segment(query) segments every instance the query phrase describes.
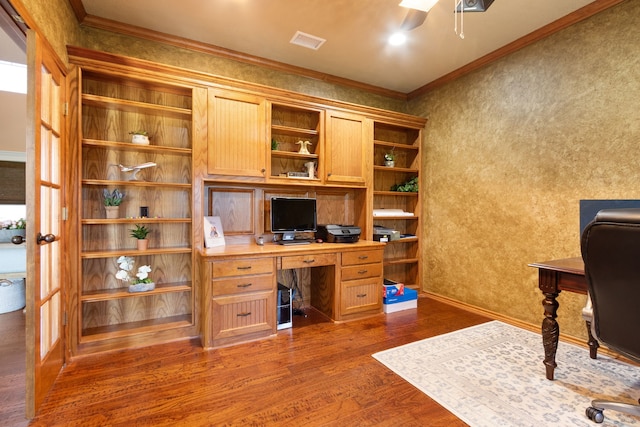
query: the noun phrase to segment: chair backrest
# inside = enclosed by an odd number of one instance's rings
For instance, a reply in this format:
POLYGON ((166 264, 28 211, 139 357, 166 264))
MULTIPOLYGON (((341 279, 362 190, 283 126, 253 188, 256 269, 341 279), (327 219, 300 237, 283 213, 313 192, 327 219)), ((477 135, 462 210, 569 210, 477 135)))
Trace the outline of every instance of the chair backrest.
POLYGON ((581 240, 582 257, 585 264, 585 273, 593 306, 593 329, 598 339, 608 347, 635 360, 640 360, 640 209, 613 209, 600 211, 595 218, 584 230, 581 240))

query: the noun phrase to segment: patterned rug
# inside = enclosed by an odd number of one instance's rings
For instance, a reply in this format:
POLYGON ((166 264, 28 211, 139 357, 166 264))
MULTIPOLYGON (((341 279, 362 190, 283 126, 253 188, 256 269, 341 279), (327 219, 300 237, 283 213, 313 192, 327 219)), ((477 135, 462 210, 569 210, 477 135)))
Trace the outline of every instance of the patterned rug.
MULTIPOLYGON (((640 368, 600 355, 597 360, 590 359, 588 350, 560 341, 556 357, 555 381, 546 381, 541 335, 496 321, 483 324, 376 353, 372 356, 429 396, 472 427, 481 426, 596 426, 584 414, 592 398, 611 399, 621 398, 631 403, 640 396, 640 368)), ((603 426, 640 426, 640 418, 606 410, 603 426)))

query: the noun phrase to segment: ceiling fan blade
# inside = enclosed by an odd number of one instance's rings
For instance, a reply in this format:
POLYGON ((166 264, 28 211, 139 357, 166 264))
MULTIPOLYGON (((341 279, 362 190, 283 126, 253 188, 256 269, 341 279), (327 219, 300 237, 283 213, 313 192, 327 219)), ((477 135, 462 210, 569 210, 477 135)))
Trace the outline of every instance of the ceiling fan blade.
POLYGON ((420 10, 414 9, 409 9, 401 25, 401 30, 405 31, 409 31, 414 29, 422 25, 426 18, 428 13, 420 10))

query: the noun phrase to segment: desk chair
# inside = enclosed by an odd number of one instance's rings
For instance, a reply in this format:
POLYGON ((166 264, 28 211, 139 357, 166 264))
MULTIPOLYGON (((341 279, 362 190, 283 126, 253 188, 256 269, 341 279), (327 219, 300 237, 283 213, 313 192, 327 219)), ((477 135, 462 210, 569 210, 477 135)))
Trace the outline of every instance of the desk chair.
MULTIPOLYGON (((640 362, 640 311, 638 307, 640 303, 640 209, 612 209, 599 211, 595 219, 585 228, 581 240, 582 257, 585 264, 585 271, 590 299, 583 313, 586 319, 591 321, 591 327, 594 337, 609 348, 633 360, 640 362)), ((640 416, 640 404, 635 404, 598 400, 593 400, 590 407, 586 409, 586 416, 598 424, 604 421, 603 410, 609 409, 640 416)))

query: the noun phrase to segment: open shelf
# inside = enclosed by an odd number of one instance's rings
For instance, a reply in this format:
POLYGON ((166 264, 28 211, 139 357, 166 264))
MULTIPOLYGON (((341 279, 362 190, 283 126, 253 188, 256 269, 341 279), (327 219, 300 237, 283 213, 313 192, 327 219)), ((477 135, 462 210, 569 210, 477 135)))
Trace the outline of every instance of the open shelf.
POLYGON ((178 292, 191 291, 191 282, 181 282, 179 283, 174 283, 156 284, 155 289, 153 290, 142 293, 133 293, 129 292, 127 287, 112 289, 93 291, 87 291, 80 297, 83 302, 93 302, 116 299, 123 298, 127 298, 167 293, 178 292))
POLYGON ((126 348, 136 342, 155 343, 193 334, 194 296, 192 278, 194 253, 193 244, 193 154, 192 134, 193 122, 192 105, 193 89, 178 85, 172 85, 156 77, 140 77, 133 71, 125 76, 103 72, 81 70, 79 121, 81 125, 80 141, 79 195, 80 199, 79 276, 76 294, 78 322, 72 322, 75 334, 76 351, 98 351, 126 348), (143 265, 151 266, 150 278, 157 283, 153 291, 128 293, 128 283, 115 278, 119 268, 116 260, 121 256, 133 257, 136 263, 134 270, 143 265), (119 212, 120 218, 106 219, 103 203, 103 189, 111 191, 116 188, 125 194, 119 212), (150 249, 142 251, 136 249, 136 240, 129 235, 134 224, 147 224, 151 232, 148 237, 150 249), (149 132, 150 145, 130 143, 130 132, 141 130, 149 132), (153 162, 156 166, 140 169, 136 175, 137 180, 129 180, 135 174, 121 171, 121 166, 129 167, 153 162), (138 217, 143 207, 147 209, 148 217, 138 217))

